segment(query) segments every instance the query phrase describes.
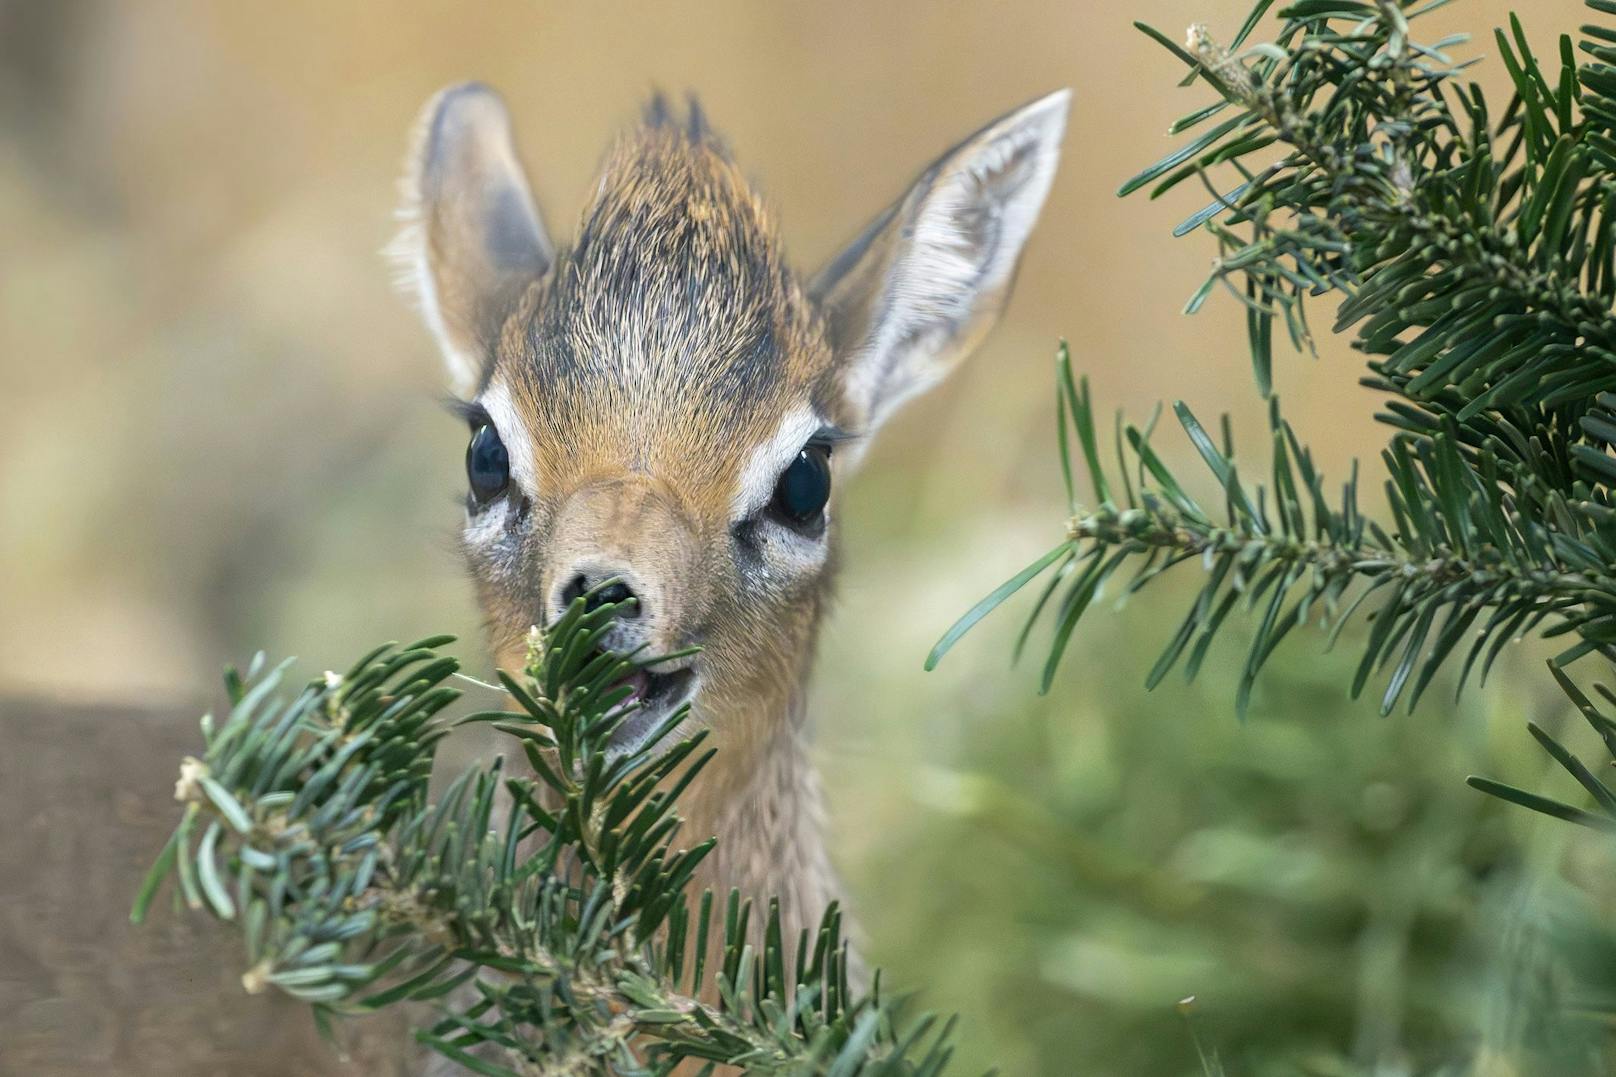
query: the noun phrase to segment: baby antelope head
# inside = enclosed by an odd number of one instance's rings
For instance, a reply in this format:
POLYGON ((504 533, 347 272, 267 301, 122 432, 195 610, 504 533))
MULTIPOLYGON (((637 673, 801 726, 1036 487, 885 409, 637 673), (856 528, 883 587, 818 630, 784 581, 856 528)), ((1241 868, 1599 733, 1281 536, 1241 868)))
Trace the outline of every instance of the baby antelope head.
POLYGON ((520 665, 530 627, 554 618, 581 594, 593 602, 634 599, 607 642, 614 651, 699 652, 655 667, 633 683, 642 711, 617 733, 628 748, 683 702, 736 761, 792 728, 832 569, 837 495, 871 435, 903 401, 938 381, 979 342, 1005 305, 1020 252, 1052 182, 1069 98, 1062 90, 998 119, 938 159, 819 274, 805 280, 790 269, 768 214, 694 104, 677 119, 659 98, 610 152, 570 246, 553 245, 534 204, 502 102, 490 89, 473 83, 442 91, 425 110, 407 178, 411 225, 396 248, 449 368, 469 429, 464 547, 497 658, 507 669, 520 665))

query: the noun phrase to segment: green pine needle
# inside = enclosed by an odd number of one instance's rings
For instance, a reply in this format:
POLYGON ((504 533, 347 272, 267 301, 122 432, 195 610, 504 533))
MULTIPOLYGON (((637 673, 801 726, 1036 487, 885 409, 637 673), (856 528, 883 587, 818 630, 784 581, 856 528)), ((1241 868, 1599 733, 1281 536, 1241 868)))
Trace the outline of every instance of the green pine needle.
POLYGON ((140 890, 131 918, 141 921, 165 878, 177 877, 189 905, 238 926, 245 945, 243 984, 250 993, 272 988, 313 1004, 320 1021, 409 1002, 434 1004, 440 1017, 416 1039, 471 1071, 490 1074, 559 1070, 630 1074, 665 1073, 683 1059, 737 1065, 761 1073, 880 1075, 939 1072, 948 1032, 853 983, 838 909, 827 908, 810 954, 805 940, 784 939, 776 903, 753 933, 750 903, 730 895, 717 977, 704 979, 712 895, 690 893, 695 868, 715 847, 710 839, 686 848, 678 839, 677 797, 711 757, 700 736, 674 743, 682 711, 632 751, 613 747, 612 732, 630 714, 620 682, 630 670, 658 659, 609 655, 595 647, 618 608, 587 609, 587 595, 532 641, 525 671, 501 675, 518 711, 466 716, 512 735, 537 777, 511 777, 498 759, 463 776, 434 804, 427 791, 436 746, 450 727, 458 663, 438 653, 447 636, 373 651, 342 675, 328 674, 289 697, 279 689, 286 667, 227 678, 234 706, 199 757, 185 760, 176 794, 186 805, 178 828, 140 890))

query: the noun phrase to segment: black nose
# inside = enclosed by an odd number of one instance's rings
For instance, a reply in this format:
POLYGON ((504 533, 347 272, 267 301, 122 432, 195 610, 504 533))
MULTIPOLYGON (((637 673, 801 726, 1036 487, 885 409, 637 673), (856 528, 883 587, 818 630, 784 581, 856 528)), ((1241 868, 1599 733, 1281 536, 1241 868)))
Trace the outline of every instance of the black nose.
POLYGON ((597 586, 599 580, 611 578, 606 576, 597 576, 593 582, 587 574, 580 573, 573 578, 563 590, 561 595, 563 604, 569 606, 578 598, 588 593, 585 605, 586 611, 593 611, 607 604, 621 604, 633 599, 637 601, 620 610, 618 616, 625 619, 632 619, 640 616, 641 608, 634 591, 620 579, 615 579, 603 586, 597 586))

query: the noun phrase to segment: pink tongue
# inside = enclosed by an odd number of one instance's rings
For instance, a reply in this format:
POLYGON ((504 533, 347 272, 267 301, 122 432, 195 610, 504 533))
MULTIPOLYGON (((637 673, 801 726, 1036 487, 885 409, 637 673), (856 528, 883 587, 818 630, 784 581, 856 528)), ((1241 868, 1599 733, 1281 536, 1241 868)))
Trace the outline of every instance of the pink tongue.
POLYGON ((623 678, 619 685, 627 686, 630 690, 630 694, 624 701, 624 706, 642 701, 649 688, 649 675, 643 670, 635 670, 623 678))

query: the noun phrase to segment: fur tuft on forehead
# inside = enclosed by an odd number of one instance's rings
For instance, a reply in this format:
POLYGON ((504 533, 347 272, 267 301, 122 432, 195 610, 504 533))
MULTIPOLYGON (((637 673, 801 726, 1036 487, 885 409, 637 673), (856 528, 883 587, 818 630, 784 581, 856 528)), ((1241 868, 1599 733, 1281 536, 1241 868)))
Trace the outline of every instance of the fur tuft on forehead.
POLYGON ((669 415, 694 411, 721 416, 758 405, 792 377, 790 368, 810 336, 810 307, 788 266, 768 214, 693 101, 682 122, 659 95, 646 107, 644 123, 620 139, 609 154, 572 246, 559 253, 550 279, 528 325, 532 386, 541 391, 568 388, 599 408, 604 397, 669 415))

